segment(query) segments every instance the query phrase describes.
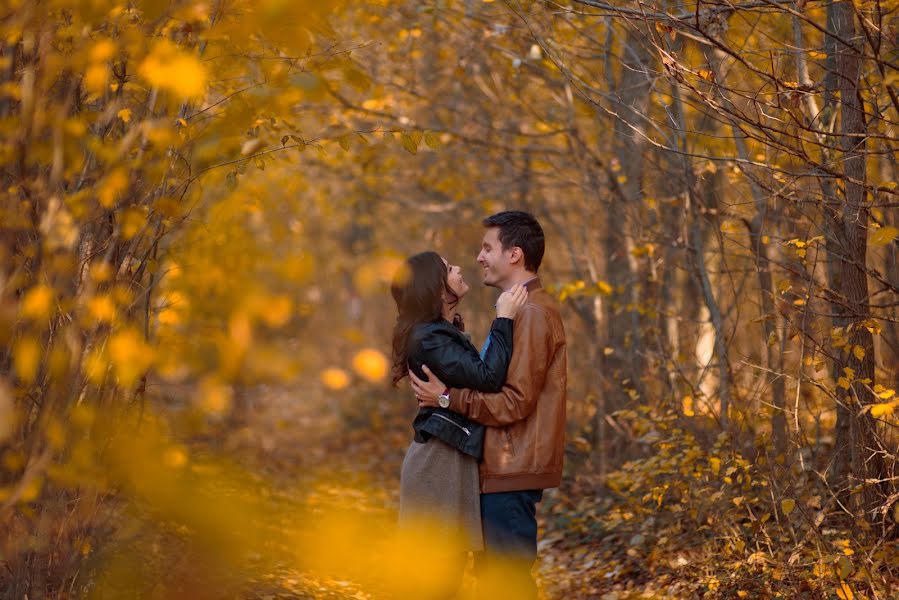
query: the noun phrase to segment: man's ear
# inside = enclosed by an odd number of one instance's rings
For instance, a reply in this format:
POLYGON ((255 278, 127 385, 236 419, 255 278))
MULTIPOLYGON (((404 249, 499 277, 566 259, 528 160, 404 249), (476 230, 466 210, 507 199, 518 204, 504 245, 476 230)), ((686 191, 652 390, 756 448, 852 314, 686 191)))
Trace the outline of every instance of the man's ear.
POLYGON ((509 260, 511 264, 515 264, 522 260, 523 260, 523 252, 521 248, 514 245, 509 251, 509 260))

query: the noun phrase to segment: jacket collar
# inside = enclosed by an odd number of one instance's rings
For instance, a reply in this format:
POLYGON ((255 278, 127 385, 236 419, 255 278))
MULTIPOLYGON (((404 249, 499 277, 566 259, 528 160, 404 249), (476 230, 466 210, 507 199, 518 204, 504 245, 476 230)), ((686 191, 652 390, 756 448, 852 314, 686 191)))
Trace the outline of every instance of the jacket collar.
POLYGON ((526 287, 529 292, 535 290, 542 289, 542 285, 538 275, 524 282, 524 286, 526 287))

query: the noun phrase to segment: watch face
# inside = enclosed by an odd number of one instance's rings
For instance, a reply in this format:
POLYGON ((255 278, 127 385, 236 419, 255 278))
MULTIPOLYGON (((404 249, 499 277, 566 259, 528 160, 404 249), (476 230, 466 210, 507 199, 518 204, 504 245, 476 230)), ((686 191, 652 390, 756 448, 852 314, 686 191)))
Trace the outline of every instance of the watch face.
POLYGON ((439 396, 438 399, 438 403, 440 407, 444 408, 448 408, 450 403, 450 399, 448 397, 444 396, 439 396))

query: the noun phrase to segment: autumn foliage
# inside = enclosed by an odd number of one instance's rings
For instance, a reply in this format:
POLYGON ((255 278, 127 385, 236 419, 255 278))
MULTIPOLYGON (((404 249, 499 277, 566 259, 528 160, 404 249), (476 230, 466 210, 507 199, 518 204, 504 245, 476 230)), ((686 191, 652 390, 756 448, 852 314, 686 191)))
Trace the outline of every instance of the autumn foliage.
MULTIPOLYGON (((566 481, 542 502, 539 579, 546 598, 891 598, 899 504, 895 485, 899 266, 896 143, 899 7, 894 1, 648 2, 367 2, 255 0, 208 2, 16 0, 0 8, 0 514, 0 597, 416 597, 436 580, 417 569, 421 541, 393 538, 398 473, 415 408, 406 388, 387 388, 389 337, 394 315, 386 287, 405 255, 432 248, 464 267, 473 283, 481 217, 506 207, 531 210, 547 229, 548 252, 540 276, 562 304, 571 353, 566 481)), ((493 292, 474 288, 462 309, 477 343, 488 327, 493 292)), ((460 595, 474 589, 468 573, 460 595)))

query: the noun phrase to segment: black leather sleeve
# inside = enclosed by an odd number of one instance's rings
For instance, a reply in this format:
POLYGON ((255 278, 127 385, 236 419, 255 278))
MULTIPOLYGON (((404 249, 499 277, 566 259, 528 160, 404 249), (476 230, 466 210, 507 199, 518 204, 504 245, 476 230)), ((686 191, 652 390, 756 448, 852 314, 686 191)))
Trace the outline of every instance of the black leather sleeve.
POLYGON ((505 380, 512 353, 513 320, 504 318, 496 318, 490 330, 490 341, 485 358, 481 358, 476 348, 469 342, 463 338, 445 330, 429 331, 421 341, 416 358, 421 358, 419 364, 425 364, 447 386, 453 388, 467 388, 485 392, 500 392, 505 380))

